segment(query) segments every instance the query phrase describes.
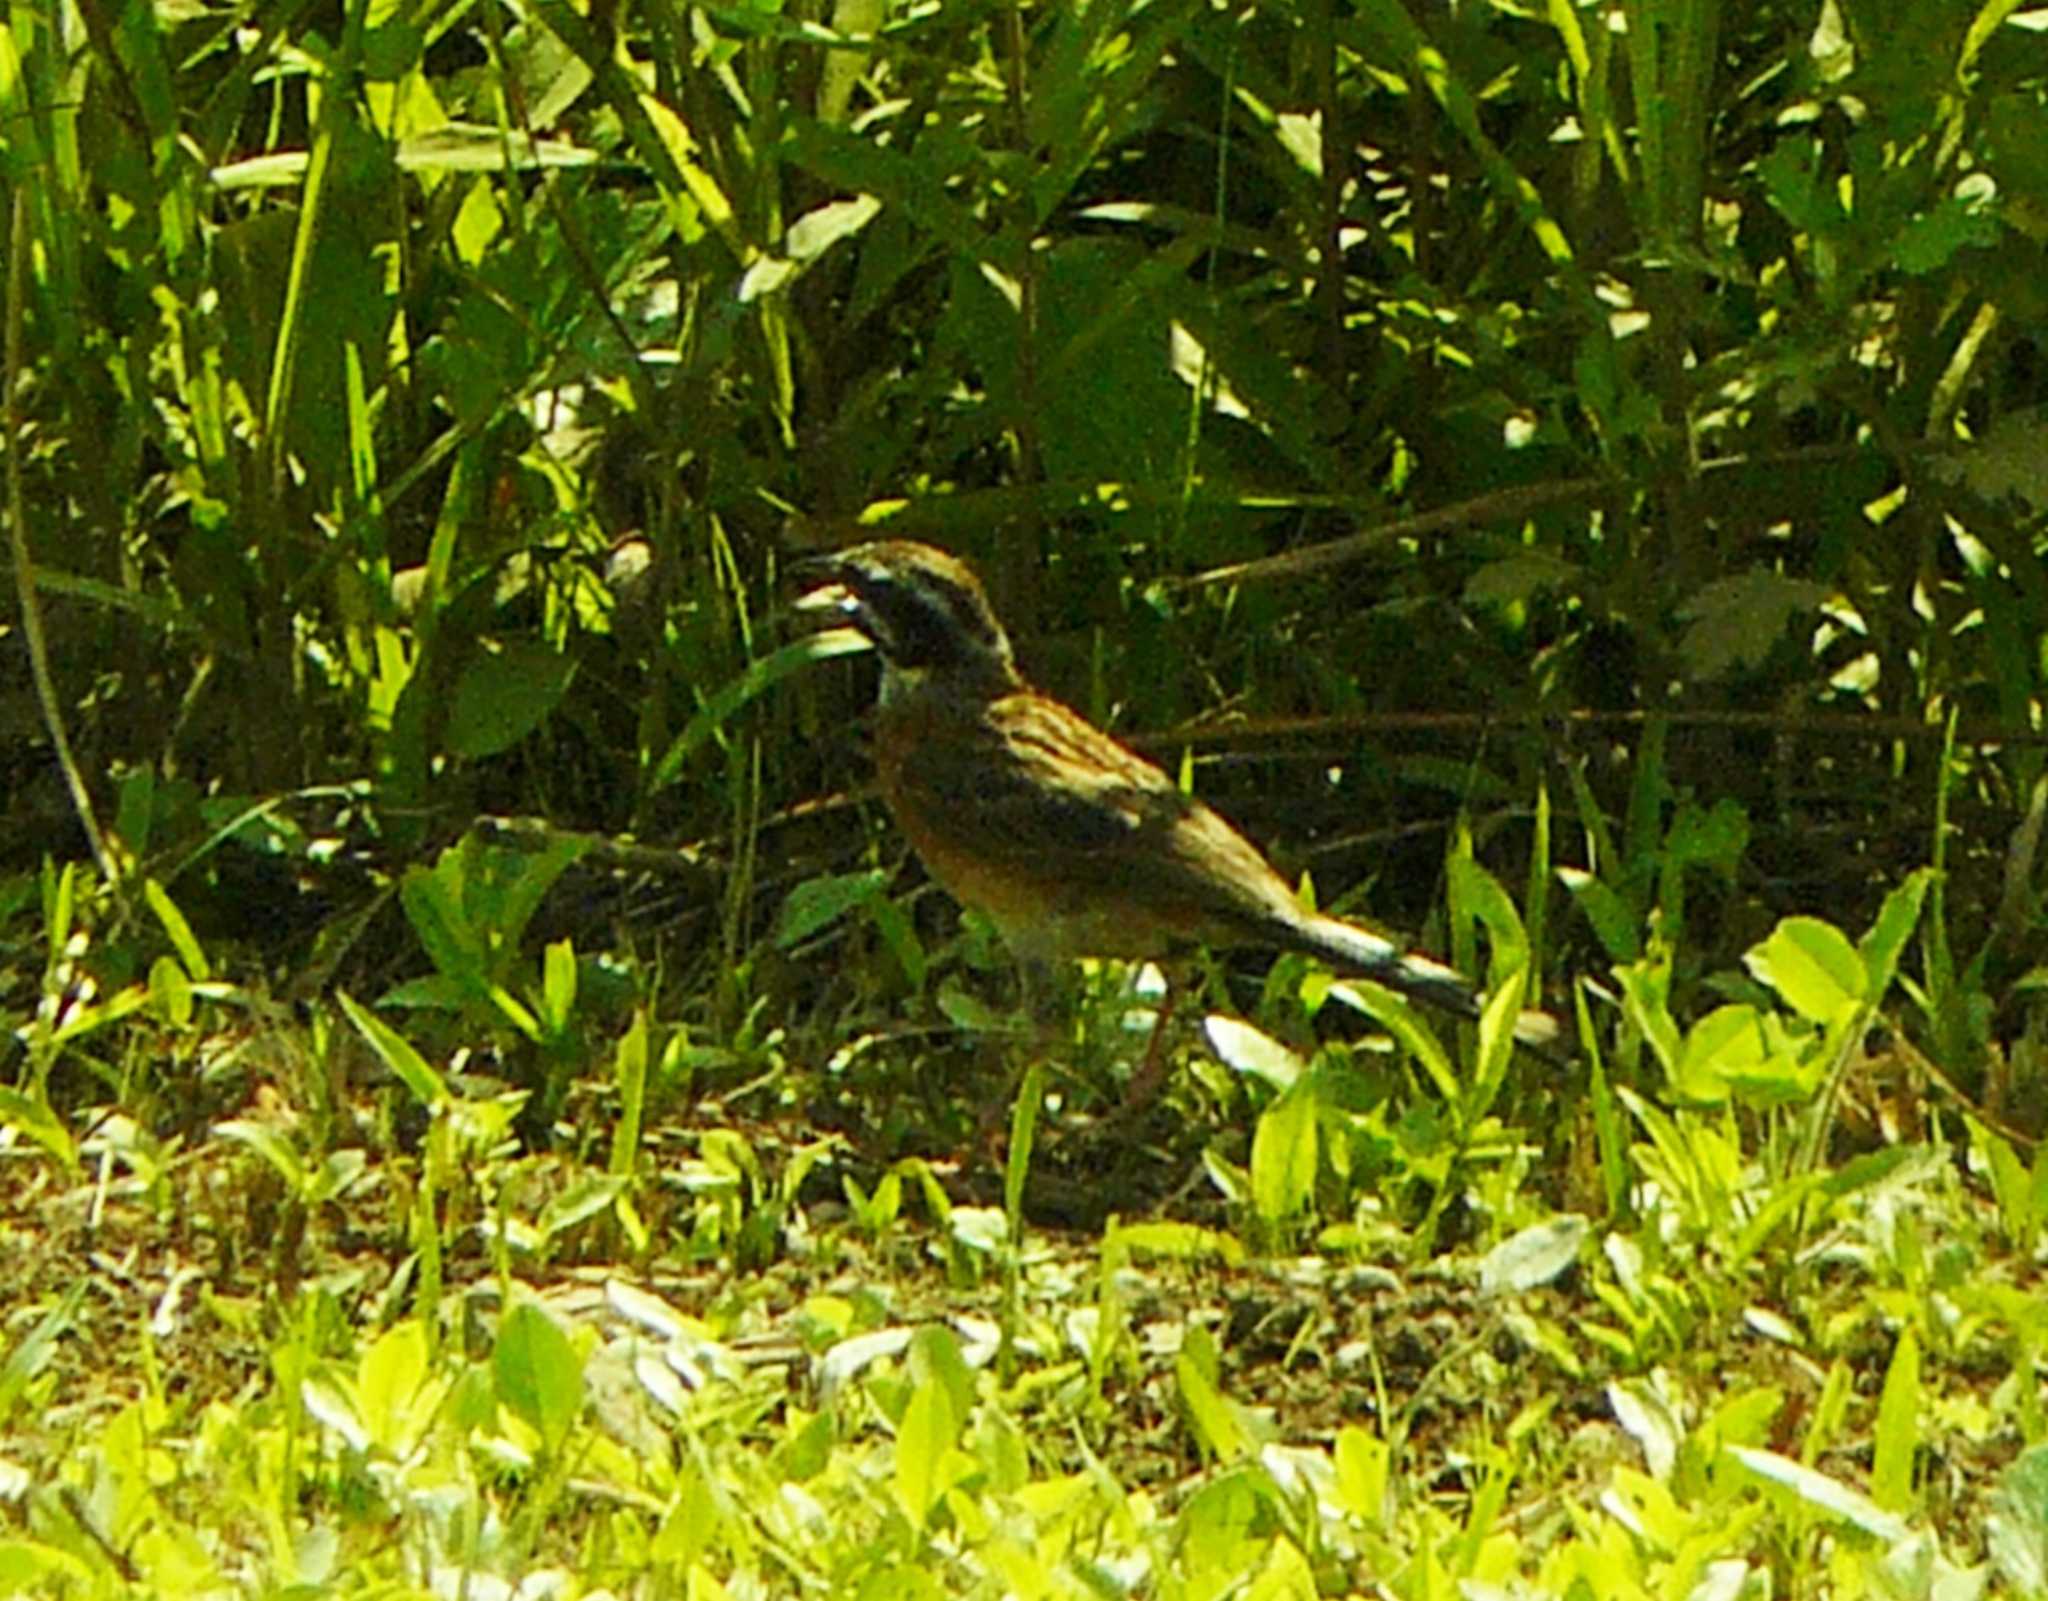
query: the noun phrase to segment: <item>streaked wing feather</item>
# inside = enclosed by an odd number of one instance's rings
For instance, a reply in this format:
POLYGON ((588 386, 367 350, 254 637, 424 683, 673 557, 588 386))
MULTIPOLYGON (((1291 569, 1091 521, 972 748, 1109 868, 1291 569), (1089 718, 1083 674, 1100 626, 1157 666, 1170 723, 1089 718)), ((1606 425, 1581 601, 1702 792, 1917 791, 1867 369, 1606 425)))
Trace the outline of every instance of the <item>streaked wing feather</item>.
POLYGON ((1110 880, 1135 908, 1170 917, 1190 939, 1233 944, 1272 916, 1292 913, 1292 897, 1261 854, 1213 810, 1182 792, 1163 771, 1057 703, 1029 693, 997 701, 967 738, 950 737, 906 752, 900 759, 903 782, 922 793, 921 821, 943 847, 950 845, 1093 899, 1110 880), (957 836, 948 824, 960 818, 957 836))
POLYGON ((984 854, 1026 860, 1044 870, 1066 859, 1096 862, 1102 854, 1131 849, 1140 837, 1162 835, 1189 812, 1192 804, 1153 766, 1069 713, 1033 700, 1029 716, 1019 715, 1015 702, 996 703, 1005 714, 1001 733, 991 718, 945 740, 921 744, 900 756, 902 782, 927 800, 926 823, 943 831, 949 818, 959 818, 962 837, 984 854))

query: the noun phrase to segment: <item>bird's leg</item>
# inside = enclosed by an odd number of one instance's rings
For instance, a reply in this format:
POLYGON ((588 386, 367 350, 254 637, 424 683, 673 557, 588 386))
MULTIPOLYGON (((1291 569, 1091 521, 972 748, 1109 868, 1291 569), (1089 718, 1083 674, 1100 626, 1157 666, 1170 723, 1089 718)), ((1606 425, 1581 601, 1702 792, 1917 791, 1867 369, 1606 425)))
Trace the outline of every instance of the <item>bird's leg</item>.
POLYGON ((1170 970, 1162 968, 1166 986, 1160 997, 1153 1026, 1142 1059, 1127 1084, 1122 1111, 1127 1115, 1145 1110, 1157 1096, 1163 1084, 1167 1066, 1167 1032, 1175 1011, 1181 987, 1170 970))

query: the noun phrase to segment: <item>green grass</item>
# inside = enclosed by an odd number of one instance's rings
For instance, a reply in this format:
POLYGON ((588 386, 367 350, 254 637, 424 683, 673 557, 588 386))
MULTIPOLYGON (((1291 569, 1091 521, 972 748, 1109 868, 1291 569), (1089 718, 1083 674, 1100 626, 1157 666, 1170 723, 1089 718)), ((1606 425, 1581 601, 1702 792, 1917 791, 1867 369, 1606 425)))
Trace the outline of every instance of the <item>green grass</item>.
POLYGON ((0 1595, 1372 1597, 1377 1601, 1951 1601, 2048 1595, 2042 893, 2048 91, 2037 16, 2006 5, 1260 3, 221 5, 13 5, 0 22, 0 162, 10 193, 1 475, 20 641, 0 871, 0 1000, 16 1050, 0 1086, 0 1595), (917 885, 853 783, 867 668, 780 631, 782 569, 858 530, 936 539, 981 563, 1037 679, 1181 771, 1303 877, 1489 981, 1489 1020, 1452 1029, 1285 959, 1259 980, 1206 965, 1156 1105, 1121 1111, 1154 991, 1092 965, 1020 1025, 1006 959, 917 885), (1566 1070, 1511 1051, 1504 1026, 1523 983, 1566 1017, 1581 1054, 1566 1070))
MULTIPOLYGON (((1668 1035, 1672 1094, 1549 1083, 1515 1061, 1483 1105, 1458 1103, 1483 1045, 1398 1020, 1445 1054, 1446 1082, 1361 1040, 1328 1039, 1308 1058, 1243 1020, 1187 1039, 1165 1104, 1129 1122, 1088 1095, 1131 1061, 1122 972, 1103 968, 1064 1013, 1074 1027, 958 1048, 988 1071, 1030 1060, 1009 1125, 964 1126, 952 1159, 886 1155, 887 1126, 823 1128, 833 1076, 915 1073, 941 1039, 887 1031, 835 1063, 827 1028, 773 1040, 765 1074, 731 1063, 676 1080, 673 1039, 637 1020, 615 1038, 608 1075, 574 1075, 550 1130, 521 1124, 535 1095, 482 1076, 464 1052, 434 1064, 374 1011, 316 1003, 308 1022, 211 973, 195 941, 126 990, 86 1001, 55 961, 37 1022, 50 1098, 11 1091, 0 1463, 14 1525, 0 1545, 0 1581, 25 1594, 543 1594, 1672 1596, 2039 1594, 2048 1530, 2047 1298, 2038 1268, 2048 1166, 1879 1055, 1835 1071, 1842 1032, 1866 1025, 1922 909, 1915 879, 1858 947, 1816 920, 1788 923, 1751 958, 1757 994, 1685 1030, 1656 1013, 1654 974, 1584 1016, 1607 1072, 1668 1035)), ((69 951, 90 956, 95 905, 73 901, 69 951)))

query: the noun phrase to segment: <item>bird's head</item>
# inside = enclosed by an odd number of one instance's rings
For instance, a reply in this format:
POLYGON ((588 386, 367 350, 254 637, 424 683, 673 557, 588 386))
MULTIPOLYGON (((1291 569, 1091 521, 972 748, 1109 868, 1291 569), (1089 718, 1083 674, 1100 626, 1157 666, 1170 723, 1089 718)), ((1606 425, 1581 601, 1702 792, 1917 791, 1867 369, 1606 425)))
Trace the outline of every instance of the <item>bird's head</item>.
POLYGON ((1018 681, 1010 643, 978 579, 968 567, 945 552, 918 542, 875 541, 803 561, 796 571, 812 585, 796 603, 802 611, 832 611, 869 638, 886 665, 885 689, 942 674, 963 684, 1007 689, 1018 681))

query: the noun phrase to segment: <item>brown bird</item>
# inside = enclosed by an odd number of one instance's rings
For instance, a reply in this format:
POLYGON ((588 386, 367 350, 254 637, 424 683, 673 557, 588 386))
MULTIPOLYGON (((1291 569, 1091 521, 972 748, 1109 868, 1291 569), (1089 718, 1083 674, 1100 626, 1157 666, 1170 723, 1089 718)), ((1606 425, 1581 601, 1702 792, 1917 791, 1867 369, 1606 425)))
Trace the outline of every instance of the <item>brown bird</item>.
MULTIPOLYGON (((1162 770, 1026 682, 981 583, 966 565, 936 548, 909 541, 877 541, 806 561, 799 570, 817 584, 797 602, 803 610, 834 610, 872 642, 883 664, 874 746, 882 797, 931 874, 958 900, 986 914, 1013 951, 1030 963, 1087 956, 1155 959, 1194 947, 1263 946, 1308 954, 1461 1017, 1478 1015, 1476 992, 1460 974, 1350 922, 1307 910, 1258 849, 1208 805, 1182 792, 1162 770)), ((1514 1030, 1519 1040, 1540 1050, 1558 1038, 1558 1022, 1544 1012, 1523 1011, 1514 1030)))

